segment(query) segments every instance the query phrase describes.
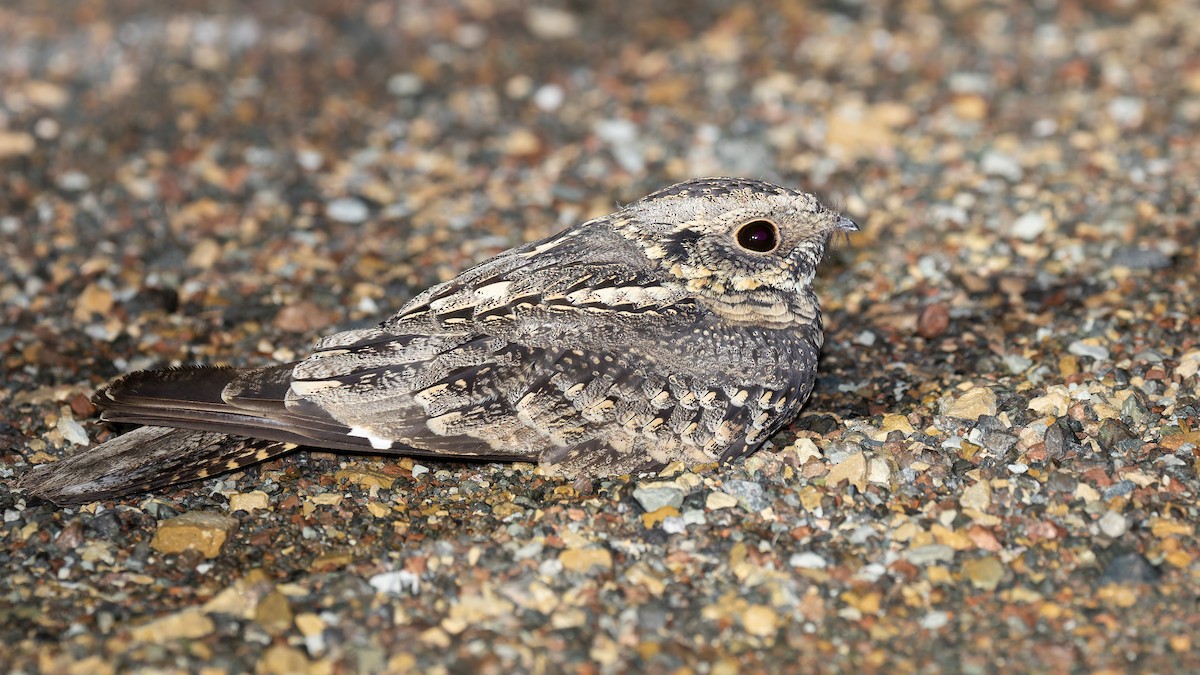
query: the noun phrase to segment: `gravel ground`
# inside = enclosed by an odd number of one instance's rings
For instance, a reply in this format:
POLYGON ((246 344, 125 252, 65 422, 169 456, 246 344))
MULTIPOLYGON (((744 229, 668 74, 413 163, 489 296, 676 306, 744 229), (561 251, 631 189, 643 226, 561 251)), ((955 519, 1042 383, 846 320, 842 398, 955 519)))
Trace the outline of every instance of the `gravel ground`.
POLYGON ((1200 546, 1197 542, 1200 438, 1200 201, 1200 31, 1200 2, 1040 2, 781 3, 609 2, 538 6, 507 0, 279 3, 15 2, 0 6, 0 660, 13 672, 626 672, 936 671, 1157 672, 1200 670, 1200 546), (817 192, 860 222, 864 231, 832 254, 821 283, 828 328, 821 378, 806 412, 765 450, 731 467, 671 467, 662 474, 567 484, 526 465, 458 464, 300 453, 252 470, 148 496, 65 509, 28 501, 10 485, 23 471, 109 437, 86 397, 123 371, 188 362, 258 364, 294 357, 323 332, 375 323, 421 289, 511 245, 544 235, 682 178, 724 174, 765 178, 817 192))

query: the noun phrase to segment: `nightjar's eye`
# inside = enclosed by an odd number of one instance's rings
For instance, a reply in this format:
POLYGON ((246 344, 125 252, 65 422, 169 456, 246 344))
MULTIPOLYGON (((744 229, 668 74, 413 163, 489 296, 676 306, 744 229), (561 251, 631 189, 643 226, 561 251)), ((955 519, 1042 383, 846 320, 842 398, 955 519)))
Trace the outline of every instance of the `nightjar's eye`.
POLYGON ((773 251, 779 245, 779 233, 775 224, 770 221, 758 219, 750 221, 741 226, 736 232, 735 236, 738 243, 742 248, 752 251, 762 253, 773 251))

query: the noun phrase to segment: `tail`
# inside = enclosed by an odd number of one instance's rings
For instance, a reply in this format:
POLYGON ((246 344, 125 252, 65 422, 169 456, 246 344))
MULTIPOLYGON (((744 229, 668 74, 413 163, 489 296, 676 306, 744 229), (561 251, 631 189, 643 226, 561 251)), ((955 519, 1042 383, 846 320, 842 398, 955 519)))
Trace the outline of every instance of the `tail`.
MULTIPOLYGON (((95 394, 92 401, 103 410, 101 420, 150 424, 56 463, 37 466, 21 477, 16 485, 30 494, 59 504, 84 503, 196 480, 245 467, 292 451, 306 439, 287 429, 292 422, 275 418, 272 413, 283 410, 290 377, 291 364, 252 370, 210 367, 192 367, 132 373, 95 394), (226 402, 225 396, 238 395, 237 407, 226 402)), ((336 422, 312 419, 307 425, 337 430, 336 422)))
POLYGON ((36 466, 19 479, 16 486, 31 495, 62 505, 86 503, 196 480, 245 467, 291 451, 296 444, 234 436, 218 432, 146 426, 134 430, 107 442, 54 463, 36 466))

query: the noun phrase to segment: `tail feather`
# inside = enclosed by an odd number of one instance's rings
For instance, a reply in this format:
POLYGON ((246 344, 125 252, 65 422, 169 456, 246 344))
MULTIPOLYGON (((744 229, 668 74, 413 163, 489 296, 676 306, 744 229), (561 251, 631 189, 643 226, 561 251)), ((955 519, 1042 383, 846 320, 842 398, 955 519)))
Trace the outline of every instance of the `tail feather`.
POLYGON ((145 426, 54 463, 36 466, 18 479, 17 486, 32 495, 59 504, 76 504, 123 496, 128 494, 196 480, 246 467, 286 453, 296 448, 295 444, 268 440, 237 437, 218 432, 145 426))
POLYGON ((217 431, 228 434, 345 450, 365 450, 363 442, 351 436, 349 428, 315 407, 288 397, 293 363, 256 369, 242 370, 226 367, 195 366, 165 370, 136 372, 119 379, 96 394, 92 401, 102 410, 102 421, 144 424, 204 431, 217 431))

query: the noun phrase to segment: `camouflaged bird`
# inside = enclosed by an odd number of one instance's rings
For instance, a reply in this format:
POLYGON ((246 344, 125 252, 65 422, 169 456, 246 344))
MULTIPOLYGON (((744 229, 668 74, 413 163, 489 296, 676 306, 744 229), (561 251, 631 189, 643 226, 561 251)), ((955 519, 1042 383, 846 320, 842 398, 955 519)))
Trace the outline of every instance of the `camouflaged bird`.
POLYGON ((247 466, 303 446, 383 454, 537 462, 565 476, 620 474, 680 461, 690 464, 729 460, 751 452, 796 414, 811 392, 823 339, 821 313, 810 282, 832 234, 858 230, 854 223, 822 206, 813 196, 755 180, 710 177, 665 188, 608 215, 502 253, 413 298, 398 313, 375 328, 343 332, 321 339, 303 361, 252 369, 197 366, 129 374, 97 393, 103 420, 147 425, 64 460, 32 469, 19 483, 28 492, 58 503, 79 503, 201 478, 247 466))

